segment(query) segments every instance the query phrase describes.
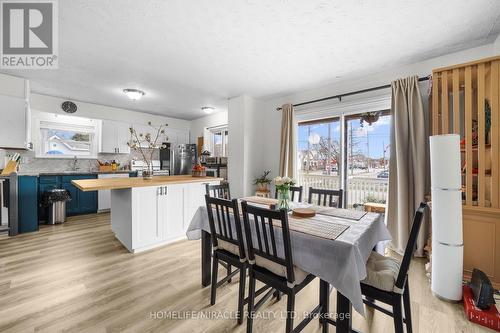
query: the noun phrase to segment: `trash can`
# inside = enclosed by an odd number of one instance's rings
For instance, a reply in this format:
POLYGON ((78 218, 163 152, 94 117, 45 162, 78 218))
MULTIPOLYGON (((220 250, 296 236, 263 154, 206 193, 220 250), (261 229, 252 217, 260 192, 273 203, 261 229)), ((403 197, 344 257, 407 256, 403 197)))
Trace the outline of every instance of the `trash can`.
POLYGON ((47 210, 47 217, 46 224, 53 224, 64 223, 66 220, 66 202, 71 200, 71 196, 68 190, 62 189, 54 189, 49 191, 45 192, 42 198, 42 204, 47 210))

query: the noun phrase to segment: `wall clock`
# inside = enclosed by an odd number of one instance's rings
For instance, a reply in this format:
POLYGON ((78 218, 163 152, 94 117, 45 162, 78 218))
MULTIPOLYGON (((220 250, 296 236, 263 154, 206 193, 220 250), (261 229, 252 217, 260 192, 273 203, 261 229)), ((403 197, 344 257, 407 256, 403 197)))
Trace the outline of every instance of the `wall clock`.
POLYGON ((77 105, 74 103, 70 101, 66 101, 62 103, 61 107, 64 112, 69 113, 75 113, 77 110, 77 105))

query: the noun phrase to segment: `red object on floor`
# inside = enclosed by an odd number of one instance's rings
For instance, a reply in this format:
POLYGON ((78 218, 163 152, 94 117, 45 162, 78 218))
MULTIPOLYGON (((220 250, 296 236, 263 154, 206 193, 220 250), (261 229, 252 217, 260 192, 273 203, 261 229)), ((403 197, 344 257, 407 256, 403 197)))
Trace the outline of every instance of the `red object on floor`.
POLYGON ((464 284, 463 289, 463 293, 464 309, 466 314, 469 321, 473 322, 500 332, 500 315, 495 305, 490 306, 489 310, 481 310, 474 305, 472 289, 464 284))

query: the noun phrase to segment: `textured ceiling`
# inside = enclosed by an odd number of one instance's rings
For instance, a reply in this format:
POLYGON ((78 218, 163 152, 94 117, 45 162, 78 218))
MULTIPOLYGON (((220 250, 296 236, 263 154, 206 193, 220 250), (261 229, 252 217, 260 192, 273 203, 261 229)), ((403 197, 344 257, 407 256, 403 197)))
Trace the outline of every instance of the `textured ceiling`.
POLYGON ((11 74, 29 77, 36 92, 188 119, 202 116, 201 106, 210 105, 220 110, 227 107, 226 99, 242 94, 258 97, 276 96, 349 78, 364 72, 373 72, 385 68, 419 61, 451 52, 492 42, 500 30, 500 0, 421 0, 335 1, 273 0, 248 1, 224 0, 175 1, 99 0, 59 0, 60 26, 60 54, 58 70, 6 71, 11 74), (147 93, 141 101, 128 101, 121 91, 124 88, 139 88, 147 93))

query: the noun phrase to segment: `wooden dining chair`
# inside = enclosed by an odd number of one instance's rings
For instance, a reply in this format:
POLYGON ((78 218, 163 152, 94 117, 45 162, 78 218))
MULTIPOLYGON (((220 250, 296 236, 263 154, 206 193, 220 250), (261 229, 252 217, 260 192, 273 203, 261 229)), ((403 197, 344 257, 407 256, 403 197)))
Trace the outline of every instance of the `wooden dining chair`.
POLYGON ((311 204, 315 204, 321 206, 333 207, 342 208, 343 206, 343 190, 341 189, 336 190, 324 189, 317 189, 309 186, 308 203, 311 204), (317 199, 313 201, 313 195, 317 195, 317 199), (336 200, 333 199, 336 198, 336 200))
MULTIPOLYGON (((302 202, 303 186, 292 186, 290 187, 291 197, 291 201, 295 201, 296 196, 298 201, 298 202, 302 202)), ((275 191, 275 199, 278 199, 278 191, 275 191)))
POLYGON ((227 182, 220 182, 222 183, 218 185, 214 185, 206 184, 206 194, 212 197, 224 199, 231 200, 230 190, 229 183, 227 182))
MULTIPOLYGON (((292 255, 291 238, 288 223, 288 215, 286 210, 272 210, 249 205, 244 200, 241 205, 242 209, 248 256, 249 278, 248 315, 247 322, 247 333, 252 333, 253 319, 256 310, 266 299, 272 293, 280 292, 287 295, 287 305, 286 332, 300 332, 315 316, 309 316, 305 319, 293 330, 293 317, 296 294, 300 291, 316 277, 304 271, 294 265, 292 255), (255 290, 256 279, 272 289, 255 304, 255 299, 258 295, 255 290), (283 240, 278 248, 276 240, 283 240)), ((318 313, 320 308, 318 305, 311 313, 318 313)))
POLYGON ((376 252, 372 252, 367 263, 367 277, 361 283, 362 294, 366 297, 362 302, 394 318, 395 333, 403 333, 403 323, 406 323, 407 333, 412 333, 411 310, 408 275, 408 271, 411 259, 416 246, 416 241, 422 222, 425 208, 428 207, 426 203, 422 202, 414 215, 412 226, 402 261, 400 262, 394 258, 384 256, 376 252), (392 306, 392 312, 375 304, 375 300, 392 306), (402 312, 402 300, 404 305, 404 319, 402 312))
POLYGON ((214 198, 207 195, 205 197, 208 215, 209 225, 213 249, 212 273, 211 288, 211 305, 214 305, 216 301, 216 289, 227 282, 230 282, 232 277, 239 272, 239 277, 238 310, 237 314, 238 324, 241 324, 243 319, 243 308, 245 303, 245 290, 247 270, 247 263, 243 239, 242 229, 237 198, 231 201, 226 199, 214 198), (227 276, 217 282, 219 262, 225 263, 228 270, 227 276), (231 266, 238 268, 231 273, 231 266), (234 219, 234 224, 231 223, 231 218, 234 219))

